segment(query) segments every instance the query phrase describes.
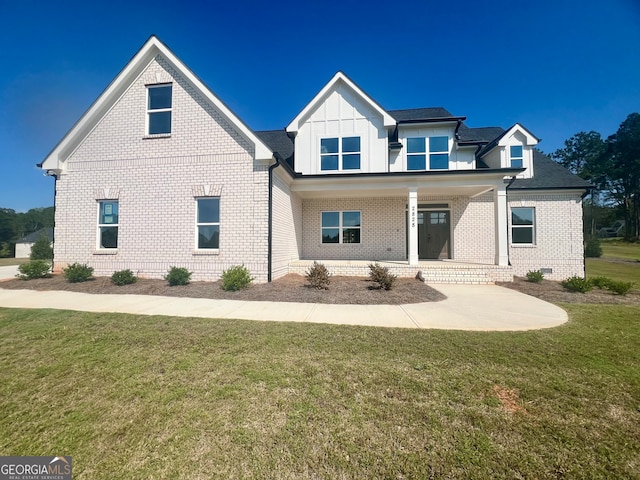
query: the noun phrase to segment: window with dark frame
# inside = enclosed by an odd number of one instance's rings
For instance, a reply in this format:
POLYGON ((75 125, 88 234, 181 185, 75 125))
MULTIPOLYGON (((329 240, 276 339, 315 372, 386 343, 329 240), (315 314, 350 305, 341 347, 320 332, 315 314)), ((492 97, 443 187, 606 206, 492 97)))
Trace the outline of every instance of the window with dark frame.
POLYGON ((147 86, 147 94, 148 98, 147 105, 147 114, 148 120, 147 132, 149 135, 166 134, 170 134, 172 126, 172 84, 163 84, 161 85, 151 85, 147 86))

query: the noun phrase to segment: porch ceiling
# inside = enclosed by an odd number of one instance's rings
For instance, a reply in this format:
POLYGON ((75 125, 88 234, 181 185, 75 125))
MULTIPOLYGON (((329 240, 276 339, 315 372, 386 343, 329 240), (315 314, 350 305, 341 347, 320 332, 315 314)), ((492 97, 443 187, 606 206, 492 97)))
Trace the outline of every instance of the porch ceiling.
POLYGON ((454 176, 410 177, 359 177, 355 176, 343 177, 326 176, 322 178, 296 178, 291 185, 291 189, 303 198, 321 198, 329 196, 352 197, 372 196, 379 197, 405 197, 410 189, 417 189, 418 195, 449 196, 458 196, 475 197, 504 184, 504 173, 496 176, 470 176, 463 178, 459 175, 454 176))

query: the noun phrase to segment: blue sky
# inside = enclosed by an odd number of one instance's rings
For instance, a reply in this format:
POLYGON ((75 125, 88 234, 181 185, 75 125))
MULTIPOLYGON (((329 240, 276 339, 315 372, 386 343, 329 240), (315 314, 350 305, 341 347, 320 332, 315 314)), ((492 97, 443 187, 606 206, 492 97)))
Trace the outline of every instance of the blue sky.
POLYGON ((0 0, 0 66, 0 207, 19 211, 53 205, 53 180, 35 168, 150 36, 155 33, 253 130, 284 128, 338 69, 344 71, 383 107, 391 109, 443 106, 456 115, 466 116, 468 126, 509 126, 518 121, 543 140, 538 146, 548 154, 563 146, 563 141, 579 131, 597 130, 605 137, 613 133, 629 113, 640 111, 640 0, 540 0, 536 2, 464 0, 455 2, 413 1, 236 1, 64 1, 0 0))

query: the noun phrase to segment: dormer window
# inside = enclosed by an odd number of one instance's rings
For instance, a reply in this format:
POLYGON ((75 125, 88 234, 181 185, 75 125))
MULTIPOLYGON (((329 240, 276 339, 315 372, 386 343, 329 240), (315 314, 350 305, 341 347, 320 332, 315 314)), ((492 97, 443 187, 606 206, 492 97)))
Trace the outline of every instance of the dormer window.
POLYGON ((354 170, 360 170, 361 156, 360 137, 338 137, 336 138, 329 138, 321 139, 320 151, 321 171, 354 170))
POLYGON ((428 170, 441 170, 449 168, 449 136, 435 136, 430 138, 420 137, 410 137, 406 139, 407 149, 407 171, 427 170, 427 154, 429 161, 428 170), (427 150, 427 142, 428 144, 428 153, 427 150))
POLYGON ((149 135, 164 134, 171 134, 172 100, 172 84, 163 84, 161 85, 151 85, 147 87, 147 94, 148 98, 147 105, 147 132, 149 135))
POLYGON ((523 146, 510 146, 510 168, 523 168, 523 146))
POLYGON ((429 162, 431 170, 444 169, 449 169, 449 157, 448 136, 429 137, 429 162))
POLYGON ((407 170, 426 170, 426 139, 423 137, 418 137, 416 138, 407 138, 407 170))

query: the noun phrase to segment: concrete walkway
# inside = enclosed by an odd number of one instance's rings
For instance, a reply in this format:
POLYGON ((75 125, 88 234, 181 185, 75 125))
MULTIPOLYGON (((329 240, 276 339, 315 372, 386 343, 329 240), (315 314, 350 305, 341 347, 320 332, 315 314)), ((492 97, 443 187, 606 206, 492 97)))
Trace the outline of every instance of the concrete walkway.
POLYGON ((11 279, 16 278, 15 277, 18 272, 18 266, 16 265, 13 265, 9 266, 0 266, 0 280, 9 279, 11 279))
POLYGON ((97 312, 112 312, 151 315, 165 315, 185 317, 218 318, 228 318, 267 321, 287 321, 406 328, 427 328, 488 331, 506 331, 527 330, 553 327, 565 323, 568 318, 565 311, 554 305, 507 288, 491 285, 455 285, 441 284, 433 286, 448 297, 445 301, 402 305, 337 305, 201 299, 157 296, 131 295, 102 295, 60 291, 4 290, 0 283, 0 306, 16 308, 47 308, 97 312))

